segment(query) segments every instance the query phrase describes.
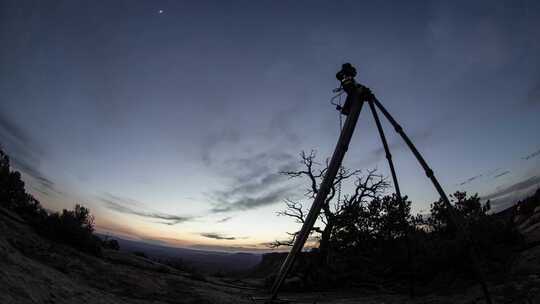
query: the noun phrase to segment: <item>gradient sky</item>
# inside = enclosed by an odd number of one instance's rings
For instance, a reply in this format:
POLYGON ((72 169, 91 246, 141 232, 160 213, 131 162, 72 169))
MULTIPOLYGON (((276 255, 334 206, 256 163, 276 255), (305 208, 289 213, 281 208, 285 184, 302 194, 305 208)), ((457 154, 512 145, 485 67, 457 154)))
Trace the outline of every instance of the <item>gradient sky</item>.
MULTIPOLYGON (((540 186, 540 3, 536 1, 325 1, 0 1, 0 144, 11 157, 15 168, 21 170, 31 192, 50 210, 60 210, 81 202, 95 213, 98 231, 131 238, 199 248, 260 248, 262 243, 286 237, 285 232, 298 229, 290 219, 275 216, 285 198, 301 198, 304 185, 279 175, 280 170, 297 167, 300 150, 316 149, 320 160, 330 156, 338 136, 338 115, 329 102, 337 83, 333 76, 343 62, 352 62, 359 70, 358 81, 370 87, 400 122, 427 159, 448 193, 464 189, 490 199, 497 210, 540 186)), ((390 127, 384 122, 403 190, 413 202, 415 212, 425 212, 438 196, 417 163, 390 127)), ((363 112, 344 165, 361 169, 378 168, 381 174, 389 174, 371 114, 363 112)))

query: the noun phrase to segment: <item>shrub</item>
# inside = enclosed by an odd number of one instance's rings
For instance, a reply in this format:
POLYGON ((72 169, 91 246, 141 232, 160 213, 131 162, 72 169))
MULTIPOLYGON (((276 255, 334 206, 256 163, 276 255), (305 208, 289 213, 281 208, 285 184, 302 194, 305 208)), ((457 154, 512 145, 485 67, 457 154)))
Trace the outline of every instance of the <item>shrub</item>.
POLYGON ((59 241, 67 244, 86 252, 97 255, 101 255, 101 240, 93 234, 94 228, 94 218, 88 209, 82 206, 77 204, 74 210, 68 210, 64 209, 61 213, 51 213, 42 224, 36 227, 39 233, 51 239, 59 241))
POLYGON ((139 257, 145 258, 149 258, 148 257, 144 252, 140 251, 133 251, 135 252, 131 252, 135 255, 139 257))
POLYGON ((535 208, 539 207, 540 205, 540 188, 536 190, 536 191, 533 195, 520 201, 517 203, 518 209, 518 213, 521 214, 526 215, 528 216, 533 214, 535 208))
POLYGON ((21 178, 21 174, 16 171, 11 171, 9 157, 0 149, 0 204, 4 207, 14 211, 22 217, 40 234, 50 239, 64 243, 86 252, 97 255, 101 254, 101 242, 99 238, 93 234, 94 230, 94 219, 89 210, 81 205, 77 204, 73 210, 68 210, 64 209, 61 213, 49 213, 41 206, 40 202, 31 195, 26 192, 24 183, 21 178))
POLYGON ((106 239, 102 241, 102 247, 104 248, 118 251, 120 248, 120 246, 117 240, 111 239, 106 239))

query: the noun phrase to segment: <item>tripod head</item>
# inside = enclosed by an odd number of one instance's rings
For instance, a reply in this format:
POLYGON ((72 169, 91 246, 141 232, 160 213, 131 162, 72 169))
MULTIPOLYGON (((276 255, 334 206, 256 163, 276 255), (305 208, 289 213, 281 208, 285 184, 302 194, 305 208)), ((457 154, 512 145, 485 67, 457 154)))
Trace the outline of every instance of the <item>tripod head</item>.
MULTIPOLYGON (((370 101, 376 99, 370 89, 356 82, 354 78, 357 74, 356 70, 350 63, 346 63, 342 65, 341 70, 336 73, 336 77, 341 83, 341 87, 333 91, 336 92, 344 91, 350 95, 354 90, 358 93, 358 97, 360 101, 370 101)), ((331 101, 332 104, 335 105, 337 110, 341 111, 341 114, 348 115, 350 110, 351 104, 349 98, 348 98, 343 106, 336 104, 331 101)))
POLYGON ((343 63, 341 70, 336 73, 336 78, 341 82, 342 86, 344 86, 350 82, 354 82, 354 78, 357 74, 356 69, 349 63, 345 63, 344 65, 343 63))

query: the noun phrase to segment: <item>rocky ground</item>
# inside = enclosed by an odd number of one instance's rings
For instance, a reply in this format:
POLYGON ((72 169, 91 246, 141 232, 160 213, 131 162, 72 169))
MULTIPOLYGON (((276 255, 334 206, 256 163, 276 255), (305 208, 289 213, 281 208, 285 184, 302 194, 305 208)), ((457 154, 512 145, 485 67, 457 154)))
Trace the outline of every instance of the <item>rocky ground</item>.
POLYGON ((53 243, 40 237, 16 215, 3 209, 0 213, 0 303, 146 303, 250 303, 247 290, 232 286, 226 282, 198 276, 171 268, 134 255, 112 251, 105 251, 103 258, 89 256, 69 247, 53 243))
MULTIPOLYGON (((247 280, 241 281, 224 278, 205 277, 181 271, 132 254, 109 251, 105 251, 103 258, 86 255, 70 247, 48 241, 40 237, 19 216, 0 208, 0 303, 168 303, 253 303, 251 297, 264 296, 260 282, 247 280)), ((489 285, 496 303, 540 303, 540 237, 539 231, 540 207, 532 218, 522 219, 517 223, 524 234, 529 246, 513 261, 512 274, 506 281, 489 285)), ((330 292, 290 293, 281 294, 282 298, 294 299, 296 303, 471 303, 483 303, 483 298, 478 287, 474 286, 467 290, 452 291, 447 290, 440 294, 413 299, 381 290, 339 290, 330 292)))

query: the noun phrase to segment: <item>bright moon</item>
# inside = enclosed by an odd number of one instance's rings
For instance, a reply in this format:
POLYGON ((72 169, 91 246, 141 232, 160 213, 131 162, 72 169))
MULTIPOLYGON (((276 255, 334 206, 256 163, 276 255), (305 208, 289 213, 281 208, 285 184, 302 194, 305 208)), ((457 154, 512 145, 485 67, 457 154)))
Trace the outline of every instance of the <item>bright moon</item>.
POLYGON ((158 13, 161 14, 164 12, 161 8, 159 11, 158 9, 158 13))

